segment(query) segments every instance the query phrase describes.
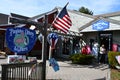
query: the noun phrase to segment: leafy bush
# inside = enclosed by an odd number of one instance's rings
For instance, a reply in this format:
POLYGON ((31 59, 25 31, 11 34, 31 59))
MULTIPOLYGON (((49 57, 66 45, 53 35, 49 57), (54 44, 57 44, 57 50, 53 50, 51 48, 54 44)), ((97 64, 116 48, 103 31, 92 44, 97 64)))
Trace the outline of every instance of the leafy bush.
POLYGON ((114 67, 119 65, 115 57, 118 55, 120 55, 120 52, 116 52, 110 51, 108 53, 108 61, 111 68, 116 68, 114 67))
POLYGON ((72 63, 79 64, 91 64, 94 58, 94 56, 90 55, 83 54, 79 53, 81 54, 74 54, 70 56, 70 58, 72 61, 72 63))

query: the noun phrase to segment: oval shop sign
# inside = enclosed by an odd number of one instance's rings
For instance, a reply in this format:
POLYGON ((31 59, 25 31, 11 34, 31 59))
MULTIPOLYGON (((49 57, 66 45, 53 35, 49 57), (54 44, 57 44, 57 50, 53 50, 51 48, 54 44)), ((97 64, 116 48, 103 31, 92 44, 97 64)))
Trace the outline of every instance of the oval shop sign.
POLYGON ((12 51, 18 54, 22 54, 21 55, 28 53, 33 47, 35 43, 36 39, 36 34, 34 30, 32 30, 25 28, 21 27, 23 28, 7 28, 6 33, 6 41, 7 45, 10 49, 12 51))

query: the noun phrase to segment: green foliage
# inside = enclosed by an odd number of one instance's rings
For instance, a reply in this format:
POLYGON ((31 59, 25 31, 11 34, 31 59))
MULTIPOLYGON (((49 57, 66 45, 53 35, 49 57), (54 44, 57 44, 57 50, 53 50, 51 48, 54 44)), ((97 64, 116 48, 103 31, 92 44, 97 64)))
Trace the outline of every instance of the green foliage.
POLYGON ((87 8, 83 7, 81 7, 80 9, 79 7, 79 12, 91 15, 93 15, 93 12, 87 8))
POLYGON ((110 51, 108 53, 108 61, 111 68, 116 68, 114 67, 119 65, 115 57, 115 56, 120 55, 120 52, 116 52, 110 51))
POLYGON ((79 64, 86 64, 84 65, 88 64, 91 64, 94 58, 94 56, 90 55, 83 54, 79 53, 80 54, 74 54, 70 56, 70 58, 72 61, 72 63, 79 64))

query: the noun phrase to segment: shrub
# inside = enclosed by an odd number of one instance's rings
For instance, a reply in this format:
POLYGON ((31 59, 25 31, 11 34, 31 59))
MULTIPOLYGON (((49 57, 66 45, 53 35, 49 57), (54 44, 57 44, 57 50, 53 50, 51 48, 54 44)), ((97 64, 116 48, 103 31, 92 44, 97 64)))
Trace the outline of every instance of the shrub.
POLYGON ((83 54, 79 53, 81 54, 74 54, 70 56, 70 58, 72 61, 72 63, 79 64, 91 64, 94 58, 94 56, 90 55, 83 54))
POLYGON ((108 53, 108 61, 111 68, 116 68, 114 67, 119 65, 120 66, 120 64, 118 64, 118 63, 115 57, 118 55, 120 55, 120 52, 116 52, 110 51, 108 53))

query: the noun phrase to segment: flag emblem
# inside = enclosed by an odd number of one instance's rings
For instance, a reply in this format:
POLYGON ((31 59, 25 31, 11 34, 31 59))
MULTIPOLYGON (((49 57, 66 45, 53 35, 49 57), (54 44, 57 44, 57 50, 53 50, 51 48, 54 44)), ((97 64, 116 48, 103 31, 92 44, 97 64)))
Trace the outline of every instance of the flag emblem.
POLYGON ((57 17, 55 19, 52 24, 54 28, 55 28, 63 32, 63 33, 67 33, 70 27, 71 25, 72 27, 72 22, 66 8, 67 4, 61 11, 57 17))

